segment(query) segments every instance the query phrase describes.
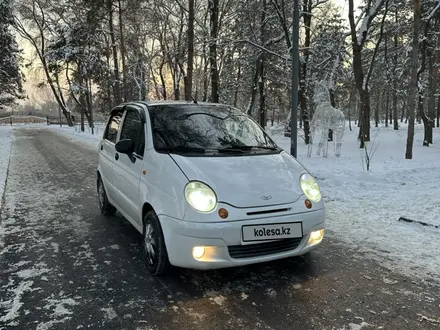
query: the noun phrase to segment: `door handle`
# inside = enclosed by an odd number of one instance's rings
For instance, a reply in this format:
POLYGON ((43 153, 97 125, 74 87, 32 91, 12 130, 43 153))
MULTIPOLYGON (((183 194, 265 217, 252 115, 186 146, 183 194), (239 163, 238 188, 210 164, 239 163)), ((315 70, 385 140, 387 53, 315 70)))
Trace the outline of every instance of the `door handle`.
POLYGON ((117 152, 115 155, 115 160, 118 160, 119 159, 119 155, 117 152))
POLYGON ((100 148, 100 150, 103 150, 103 145, 101 145, 100 148))

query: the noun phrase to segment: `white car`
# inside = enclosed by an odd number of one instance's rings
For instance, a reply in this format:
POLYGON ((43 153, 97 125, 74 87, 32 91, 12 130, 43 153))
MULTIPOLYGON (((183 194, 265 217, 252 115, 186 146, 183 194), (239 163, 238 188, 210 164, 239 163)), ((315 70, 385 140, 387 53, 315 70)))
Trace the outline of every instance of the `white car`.
POLYGON ((103 215, 110 216, 118 210, 143 236, 143 248, 150 273, 157 275, 163 274, 171 265, 185 268, 208 269, 247 265, 306 254, 320 244, 324 236, 325 216, 325 207, 318 184, 311 174, 293 157, 278 147, 263 129, 250 117, 241 111, 227 105, 168 101, 164 102, 135 102, 119 105, 112 110, 100 145, 99 164, 97 171, 97 187, 100 210, 103 215))

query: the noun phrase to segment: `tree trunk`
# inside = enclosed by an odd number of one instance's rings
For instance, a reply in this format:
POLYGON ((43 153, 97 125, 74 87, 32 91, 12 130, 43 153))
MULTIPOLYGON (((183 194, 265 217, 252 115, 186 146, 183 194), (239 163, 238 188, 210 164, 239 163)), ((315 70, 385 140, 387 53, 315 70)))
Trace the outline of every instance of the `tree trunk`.
POLYGON ((174 99, 176 100, 180 100, 180 70, 178 66, 178 58, 175 58, 174 63, 174 70, 173 81, 174 95, 174 99))
POLYGON ((259 122, 261 127, 265 128, 266 126, 266 119, 265 98, 265 66, 264 55, 260 58, 259 73, 258 87, 259 93, 259 122))
MULTIPOLYGON (((208 77, 209 79, 208 72, 209 63, 208 48, 209 34, 205 32, 204 34, 203 49, 203 100, 204 102, 208 101, 208 88, 209 82, 208 77)), ((207 26, 208 22, 207 24, 209 14, 209 10, 205 11, 203 26, 207 26)))
POLYGON ((437 102, 437 125, 436 125, 438 129, 440 126, 440 97, 439 95, 437 102))
MULTIPOLYGON (((146 85, 145 81, 149 78, 150 73, 146 67, 144 71, 144 63, 140 60, 138 65, 140 69, 141 73, 141 83, 140 100, 144 101, 145 100, 146 100, 150 90, 150 85, 149 81, 146 85)), ((156 77, 152 77, 154 85, 155 86, 157 86, 157 82, 156 77)))
MULTIPOLYGON (((112 98, 112 85, 110 79, 107 79, 106 84, 106 88, 105 93, 106 91, 106 96, 108 104, 112 105, 114 104, 112 98)), ((109 68, 111 65, 111 57, 110 52, 106 51, 105 53, 106 63, 109 68)), ((107 36, 106 38, 105 36, 106 48, 106 49, 110 49, 110 47, 107 36)))
POLYGON ((113 87, 114 99, 117 104, 121 103, 121 95, 120 82, 119 69, 118 54, 115 35, 113 21, 113 0, 107 0, 107 8, 109 15, 109 30, 111 42, 111 46, 113 55, 114 73, 114 79, 115 81, 113 87))
MULTIPOLYGON (((391 126, 393 119, 393 113, 390 111, 389 110, 389 108, 385 109, 388 111, 386 112, 389 112, 389 123, 391 126)), ((387 91, 387 102, 389 101, 389 88, 387 91)), ((386 105, 388 108, 389 104, 389 103, 388 102, 386 105)))
MULTIPOLYGON (((390 126, 391 124, 391 118, 390 101, 390 88, 388 88, 386 92, 387 94, 387 99, 386 103, 387 102, 385 106, 385 111, 388 116, 389 113, 390 117, 390 126)), ((388 127, 388 123, 385 119, 385 126, 388 127)))
POLYGON ((360 148, 364 148, 366 142, 370 141, 370 97, 369 92, 368 90, 360 89, 361 108, 360 123, 359 137, 360 141, 360 148))
POLYGON ((351 120, 351 107, 349 107, 348 112, 349 129, 351 131, 352 131, 351 120))
POLYGON ((159 72, 162 88, 162 93, 164 100, 167 100, 167 93, 165 80, 163 72, 163 69, 165 65, 165 58, 162 58, 162 60, 160 66, 159 72))
POLYGON ((427 120, 425 128, 425 138, 427 142, 428 146, 433 143, 433 130, 435 123, 435 95, 437 87, 437 77, 435 77, 435 71, 434 64, 437 60, 435 55, 433 51, 430 51, 428 61, 429 68, 428 85, 429 94, 428 99, 427 120))
POLYGON ((252 89, 251 93, 251 97, 246 113, 250 116, 252 116, 253 111, 253 107, 255 102, 257 90, 259 73, 259 63, 260 65, 259 55, 256 61, 256 67, 254 73, 252 89))
MULTIPOLYGON (((398 120, 398 109, 397 102, 398 104, 397 93, 397 74, 398 54, 397 50, 398 46, 398 37, 396 32, 394 35, 394 46, 393 67, 393 93, 392 97, 393 101, 393 126, 394 130, 398 130, 399 129, 398 120)), ((398 6, 396 6, 395 9, 395 22, 397 26, 398 20, 398 6)), ((403 121, 403 113, 402 111, 402 116, 401 121, 403 121)))
POLYGON ((396 79, 398 78, 394 78, 393 81, 393 91, 392 95, 393 103, 393 111, 392 109, 393 115, 393 128, 394 130, 398 130, 399 129, 398 120, 398 112, 397 101, 398 103, 397 94, 397 86, 396 79))
POLYGON ((404 120, 405 116, 406 103, 405 101, 402 105, 401 114, 401 124, 404 120))
MULTIPOLYGON (((349 0, 349 17, 352 45, 352 54, 353 64, 352 64, 356 85, 360 98, 361 105, 360 110, 359 136, 360 142, 360 148, 364 148, 365 142, 370 141, 370 96, 368 88, 368 81, 364 81, 365 77, 362 62, 362 50, 368 30, 368 25, 361 35, 362 40, 358 40, 356 25, 354 18, 354 11, 353 0, 349 0)), ((374 62, 371 62, 370 70, 374 62)), ((376 46, 376 48, 378 47, 379 41, 376 46)), ((383 27, 383 20, 382 25, 383 27)))
POLYGON ((418 78, 418 62, 419 42, 418 38, 419 36, 420 22, 421 18, 420 7, 420 0, 414 0, 414 19, 413 36, 412 49, 411 66, 412 70, 409 94, 408 106, 409 110, 409 121, 407 141, 405 159, 412 159, 412 155, 414 138, 415 106, 416 102, 416 97, 418 90, 417 82, 418 78))
MULTIPOLYGON (((260 126, 264 128, 266 127, 266 123, 265 94, 265 79, 266 81, 265 72, 265 54, 263 51, 260 56, 259 75, 258 85, 259 89, 259 118, 260 126)), ((267 4, 266 0, 262 0, 261 16, 260 25, 260 44, 265 45, 266 36, 265 38, 266 32, 265 26, 266 24, 266 16, 267 4)))
POLYGON ((206 102, 208 99, 208 87, 209 83, 208 76, 208 69, 209 65, 208 56, 206 52, 206 46, 204 46, 204 57, 203 76, 203 100, 206 102))
MULTIPOLYGON (((437 41, 435 53, 435 62, 436 62, 440 60, 440 34, 437 34, 437 41)), ((440 73, 439 66, 435 64, 435 73, 434 80, 436 88, 435 87, 435 92, 438 86, 437 79, 439 79, 440 77, 440 73)), ((439 95, 437 102, 437 127, 440 127, 440 97, 439 95)), ((434 123, 435 111, 433 108, 433 125, 434 127, 434 123)), ((434 97, 434 92, 433 95, 434 97)))
MULTIPOLYGON (((381 100, 381 96, 383 95, 379 92, 378 98, 376 102, 375 113, 374 111, 375 121, 375 127, 377 128, 379 125, 379 111, 381 100)), ((387 127, 388 123, 386 120, 386 125, 387 127)), ((388 116, 388 112, 386 112, 387 114, 388 116)))
POLYGON ((217 63, 217 50, 218 36, 219 4, 219 0, 208 0, 209 5, 210 19, 210 39, 209 53, 210 65, 211 87, 211 101, 215 103, 219 103, 219 75, 217 63))
POLYGON ((91 80, 87 78, 86 77, 87 93, 86 97, 87 105, 88 119, 89 127, 91 128, 92 132, 92 134, 96 134, 95 133, 94 127, 95 129, 94 123, 93 104, 93 98, 92 91, 91 80))
MULTIPOLYGON (((80 128, 81 132, 85 132, 85 121, 84 110, 83 106, 84 105, 80 104, 80 128)), ((82 104, 84 101, 84 97, 82 94, 80 98, 82 104)))
POLYGON ((422 145, 424 146, 428 146, 429 148, 429 120, 428 116, 427 116, 424 108, 423 93, 422 91, 419 91, 419 106, 418 108, 421 119, 423 121, 424 127, 424 137, 422 145))
POLYGON ((300 110, 301 114, 300 114, 304 127, 305 144, 308 145, 310 142, 310 128, 308 108, 307 99, 307 86, 306 82, 307 74, 308 63, 310 55, 309 49, 311 42, 312 6, 312 0, 303 0, 303 10, 304 32, 304 47, 302 64, 300 60, 300 64, 301 70, 299 80, 299 84, 300 92, 299 90, 300 110))
POLYGON ((195 0, 188 0, 189 7, 188 16, 188 28, 187 32, 188 46, 188 55, 185 86, 185 100, 190 101, 192 98, 193 72, 194 60, 194 30, 195 10, 194 6, 195 0))
MULTIPOLYGON (((333 90, 334 89, 329 89, 330 98, 330 102, 332 107, 336 108, 336 105, 335 94, 333 90)), ((328 141, 333 141, 333 130, 329 129, 328 136, 328 141)))
POLYGON ((123 22, 122 11, 122 7, 121 0, 118 0, 119 27, 120 37, 120 48, 122 67, 123 90, 124 102, 127 102, 129 97, 128 94, 127 77, 126 56, 125 40, 124 33, 123 22))
POLYGON ((238 66, 238 68, 236 81, 234 94, 234 98, 233 103, 234 107, 237 107, 238 98, 239 88, 242 72, 241 73, 242 67, 241 69, 241 64, 239 61, 238 66))

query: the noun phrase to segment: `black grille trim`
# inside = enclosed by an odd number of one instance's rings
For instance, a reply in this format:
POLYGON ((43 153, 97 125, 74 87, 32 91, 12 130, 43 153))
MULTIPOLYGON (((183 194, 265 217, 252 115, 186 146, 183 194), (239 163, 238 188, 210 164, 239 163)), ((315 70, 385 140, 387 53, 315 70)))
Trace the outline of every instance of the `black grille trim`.
POLYGON ((273 213, 286 212, 292 209, 290 208, 283 208, 281 209, 275 209, 260 211, 247 212, 247 215, 251 216, 254 215, 268 214, 273 213))
POLYGON ((246 245, 242 245, 228 246, 228 251, 231 257, 236 259, 245 258, 249 258, 261 256, 274 254, 288 251, 296 249, 300 244, 303 238, 289 238, 291 239, 277 240, 279 241, 246 245))

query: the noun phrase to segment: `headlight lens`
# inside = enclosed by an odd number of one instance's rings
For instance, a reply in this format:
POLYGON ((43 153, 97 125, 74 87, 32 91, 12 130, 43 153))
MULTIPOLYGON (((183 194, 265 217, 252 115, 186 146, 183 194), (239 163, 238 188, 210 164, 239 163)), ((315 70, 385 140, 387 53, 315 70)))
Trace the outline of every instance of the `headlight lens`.
POLYGON ((185 197, 188 203, 195 209, 200 212, 212 212, 216 208, 217 204, 217 197, 214 191, 208 186, 202 182, 192 181, 187 184, 185 188, 185 197))
POLYGON ((301 175, 300 180, 300 184, 302 189, 304 193, 311 201, 315 202, 319 202, 322 198, 320 189, 318 184, 314 178, 313 178, 310 174, 306 173, 301 175))

